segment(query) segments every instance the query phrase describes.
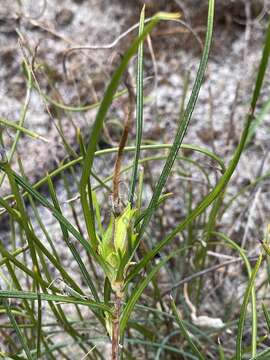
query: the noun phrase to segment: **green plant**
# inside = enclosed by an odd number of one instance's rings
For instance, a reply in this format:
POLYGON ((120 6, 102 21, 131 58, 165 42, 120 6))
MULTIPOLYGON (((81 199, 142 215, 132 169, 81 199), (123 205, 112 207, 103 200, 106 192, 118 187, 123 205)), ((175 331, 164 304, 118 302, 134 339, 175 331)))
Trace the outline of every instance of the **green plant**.
MULTIPOLYGON (((157 282, 157 274, 174 258, 182 260, 190 251, 195 253, 194 259, 198 270, 205 264, 207 250, 222 241, 239 253, 246 266, 249 279, 240 313, 237 333, 235 359, 243 359, 243 353, 251 353, 252 359, 261 359, 270 352, 265 349, 257 351, 260 340, 257 335, 257 319, 256 298, 254 282, 262 260, 260 255, 253 271, 243 249, 226 236, 215 231, 216 220, 221 211, 226 187, 235 170, 241 155, 261 120, 261 115, 254 121, 256 107, 263 83, 270 51, 270 25, 268 30, 263 54, 250 106, 240 141, 228 166, 216 155, 205 149, 182 143, 193 113, 206 70, 210 49, 213 30, 215 0, 209 0, 209 6, 206 38, 200 64, 188 103, 179 121, 173 144, 143 144, 142 136, 143 122, 143 63, 144 59, 143 42, 158 22, 178 19, 178 14, 158 13, 145 25, 144 9, 142 10, 138 36, 125 53, 109 84, 99 107, 87 146, 78 130, 79 155, 71 151, 73 156, 54 171, 34 185, 29 184, 20 161, 20 174, 11 168, 10 156, 6 157, 3 150, 0 166, 10 183, 11 195, 0 198, 3 213, 8 213, 11 225, 22 238, 14 240, 17 235, 12 234, 14 246, 10 251, 0 242, 1 265, 8 274, 7 289, 0 290, 1 306, 10 319, 1 329, 12 327, 17 335, 17 343, 11 337, 6 339, 13 351, 9 354, 1 354, 3 358, 28 359, 70 357, 65 350, 68 346, 78 346, 86 358, 103 359, 103 354, 97 345, 100 331, 103 344, 107 341, 106 333, 112 344, 112 359, 135 358, 129 346, 133 343, 158 348, 156 359, 160 358, 162 351, 166 350, 182 358, 206 359, 204 352, 205 344, 214 347, 221 359, 225 358, 222 346, 217 346, 212 339, 195 326, 182 320, 177 308, 178 300, 171 300, 172 314, 166 313, 166 303, 157 282), (208 181, 207 195, 195 206, 190 206, 188 214, 161 241, 147 241, 151 220, 170 196, 164 189, 175 163, 179 159, 197 167, 208 181), (106 116, 112 102, 118 95, 117 90, 124 75, 127 91, 122 91, 120 95, 128 94, 129 109, 118 148, 96 150, 106 116), (61 260, 61 255, 37 210, 37 204, 42 205, 54 216, 59 224, 63 241, 77 265, 85 286, 79 285, 61 260), (75 207, 70 203, 75 224, 63 214, 53 180, 56 175, 63 179, 67 193, 73 194, 67 179, 67 170, 70 170, 78 191, 86 230, 80 226, 75 207), (161 174, 156 183, 149 204, 144 208, 142 204, 145 180, 139 164, 165 160, 161 174), (203 154, 217 164, 222 175, 211 190, 208 174, 199 163, 178 154, 180 149, 187 149, 203 154), (135 96, 132 82, 127 72, 129 61, 138 52, 136 112, 136 146, 126 147, 135 105, 135 96), (112 175, 102 180, 93 171, 93 161, 99 156, 104 156, 109 153, 117 153, 116 164, 112 175), (174 239, 188 227, 191 232, 194 221, 200 221, 204 234, 204 241, 193 241, 192 234, 177 248, 171 248, 169 254, 162 252, 174 239), (103 204, 97 195, 97 189, 108 191, 112 180, 112 204, 109 221, 103 221, 103 204), (243 342, 244 323, 247 316, 247 307, 251 296, 252 302, 252 332, 251 349, 244 347, 243 342), (119 193, 119 180, 121 173, 131 171, 131 178, 127 203, 124 204, 119 193), (156 307, 140 304, 139 299, 148 286, 152 287, 156 307), (152 333, 154 324, 164 324, 168 333, 162 342, 156 340, 152 333), (180 332, 184 339, 182 347, 167 345, 169 339, 179 333, 174 328, 174 320, 179 326, 180 332), (131 318, 135 310, 141 314, 146 311, 153 317, 153 325, 131 318), (38 236, 29 213, 30 207, 36 221, 47 239, 47 246, 38 236), (42 308, 44 302, 48 302, 54 321, 50 323, 44 319, 42 308), (123 153, 128 151, 134 154, 132 164, 124 168, 121 167, 123 153), (153 151, 167 149, 167 154, 146 157, 140 156, 143 150, 153 151), (68 341, 54 342, 59 324, 61 332, 68 334, 68 341), (63 304, 69 303, 77 316, 75 320, 65 313, 63 304), (47 184, 50 200, 38 189, 43 185, 47 184), (97 328, 95 336, 86 335, 93 322, 97 328), (78 165, 81 169, 81 177, 77 179, 74 168, 78 165), (142 337, 134 340, 131 331, 135 331, 142 337), (90 310, 93 315, 89 317, 82 308, 90 310), (159 254, 163 255, 156 264, 155 258, 159 254), (92 186, 93 179, 97 180, 97 186, 92 186), (21 301, 9 303, 12 298, 21 301), (26 251, 30 256, 21 257, 26 251), (89 263, 85 262, 85 253, 89 263)), ((35 76, 35 70, 25 59, 24 66, 27 73, 29 86, 39 91, 35 76)), ((23 132, 31 136, 38 136, 23 127, 23 121, 17 126, 1 118, 5 125, 15 127, 19 134, 23 132)), ((195 282, 196 289, 200 296, 201 284, 195 282)), ((269 316, 264 306, 264 313, 268 324, 269 316)), ((265 241, 264 246, 268 257, 268 247, 265 241)), ((192 190, 188 194, 192 199, 192 190)))

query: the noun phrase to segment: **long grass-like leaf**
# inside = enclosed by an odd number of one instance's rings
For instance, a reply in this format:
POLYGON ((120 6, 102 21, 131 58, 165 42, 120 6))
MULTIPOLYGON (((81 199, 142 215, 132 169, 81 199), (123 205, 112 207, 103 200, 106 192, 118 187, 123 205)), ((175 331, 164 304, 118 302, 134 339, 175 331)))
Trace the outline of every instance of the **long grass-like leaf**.
POLYGON ((209 8, 208 15, 207 30, 204 48, 200 64, 195 81, 190 98, 183 116, 179 123, 176 135, 174 139, 173 145, 170 151, 165 164, 162 171, 148 207, 148 214, 144 219, 139 233, 138 240, 143 234, 146 228, 149 223, 154 211, 156 205, 166 182, 169 176, 175 160, 186 132, 192 116, 195 105, 197 101, 200 89, 202 85, 208 61, 208 60, 212 38, 214 18, 214 12, 215 0, 209 0, 209 8))
MULTIPOLYGON (((180 349, 173 346, 168 345, 164 345, 163 348, 167 352, 171 352, 175 355, 178 354, 182 357, 193 360, 198 360, 198 358, 189 353, 185 352, 185 351, 180 349)), ((142 345, 146 346, 150 348, 155 348, 159 349, 160 347, 160 343, 158 342, 141 340, 139 339, 128 339, 130 338, 126 339, 126 342, 129 343, 136 345, 142 345)), ((133 360, 134 360, 134 358, 130 359, 133 360)))
POLYGON ((122 313, 120 323, 120 328, 121 336, 123 336, 125 329, 129 319, 130 315, 136 304, 139 298, 145 289, 157 273, 171 258, 187 250, 190 247, 184 247, 181 249, 179 249, 173 252, 160 261, 157 265, 155 265, 147 275, 138 285, 134 290, 131 295, 122 313))
MULTIPOLYGON (((63 238, 66 244, 69 248, 81 271, 82 276, 83 276, 85 281, 92 293, 96 301, 99 301, 99 299, 97 291, 94 285, 89 273, 86 268, 82 260, 80 255, 77 250, 75 246, 69 238, 69 234, 67 229, 61 222, 60 225, 63 234, 63 238)), ((47 180, 48 178, 48 184, 51 196, 56 210, 62 215, 62 211, 59 203, 57 197, 52 181, 50 176, 48 174, 47 180)))
MULTIPOLYGON (((255 356, 257 349, 257 317, 256 298, 256 294, 255 287, 253 284, 251 291, 252 316, 252 346, 251 344, 252 352, 252 356, 255 356)), ((250 279, 252 275, 252 269, 249 261, 246 255, 244 250, 232 240, 229 237, 222 233, 218 232, 212 232, 212 235, 217 236, 224 240, 233 248, 238 251, 244 262, 246 267, 249 278, 250 279)))
MULTIPOLYGON (((236 343, 236 360, 241 360, 242 358, 242 341, 244 329, 244 324, 246 316, 248 303, 252 289, 254 285, 255 279, 258 271, 261 264, 262 259, 262 255, 260 255, 256 263, 255 267, 249 280, 247 288, 245 292, 244 299, 240 311, 240 316, 238 326, 237 336, 236 343)), ((253 354, 253 358, 255 354, 253 354)))
POLYGON ((253 357, 249 360, 268 360, 270 355, 270 348, 268 348, 259 353, 254 357, 253 357))
POLYGON ((268 28, 266 34, 266 35, 262 57, 259 68, 258 75, 256 81, 255 88, 253 94, 253 96, 251 102, 251 112, 254 113, 255 109, 260 93, 264 79, 265 73, 268 65, 270 53, 270 22, 269 20, 268 28))
MULTIPOLYGON (((100 106, 101 102, 97 102, 92 104, 81 106, 76 106, 68 105, 59 102, 45 94, 44 93, 44 98, 50 103, 57 108, 70 112, 80 112, 78 113, 84 112, 98 108, 100 106)), ((113 100, 118 98, 121 97, 127 93, 127 91, 125 88, 124 90, 117 92, 114 96, 113 100)))
POLYGON ((21 223, 23 227, 27 240, 33 264, 34 286, 38 286, 38 278, 42 278, 40 270, 40 266, 38 260, 35 246, 33 233, 31 227, 31 223, 26 210, 23 198, 21 197, 18 185, 12 175, 12 170, 8 162, 3 165, 4 166, 4 170, 7 175, 10 185, 12 191, 15 197, 17 209, 18 209, 21 223))
POLYGON ((176 321, 179 326, 181 333, 184 337, 188 343, 190 347, 196 356, 201 360, 205 360, 205 358, 200 351, 196 345, 191 338, 180 316, 177 308, 173 299, 174 298, 171 298, 171 302, 173 313, 175 316, 176 321))
MULTIPOLYGON (((26 252, 29 248, 27 244, 26 246, 25 246, 21 248, 16 249, 15 251, 10 254, 15 257, 19 255, 24 252, 26 252)), ((9 259, 5 257, 1 259, 0 262, 0 267, 5 264, 8 260, 9 259)))
MULTIPOLYGON (((5 298, 3 301, 3 303, 7 311, 11 324, 12 324, 18 338, 24 350, 28 360, 33 360, 30 350, 28 346, 27 341, 21 330, 18 325, 14 315, 11 310, 8 302, 5 298)), ((0 291, 1 293, 1 289, 0 291)))
MULTIPOLYGON (((136 96, 136 150, 134 156, 134 160, 131 179, 129 201, 133 206, 134 195, 137 178, 139 160, 141 143, 142 138, 143 120, 143 73, 144 51, 144 42, 141 42, 138 49, 137 77, 136 96)), ((139 38, 142 34, 144 29, 145 11, 145 5, 144 5, 140 15, 139 38)))
POLYGON ((2 124, 8 127, 14 128, 15 129, 35 139, 38 139, 48 143, 49 141, 49 140, 38 134, 20 125, 15 122, 7 120, 8 119, 0 118, 0 124, 2 124))
POLYGON ((265 318, 268 329, 268 332, 270 332, 270 316, 268 311, 264 303, 263 302, 262 307, 265 318))
MULTIPOLYGON (((52 294, 40 293, 39 295, 41 300, 43 301, 54 302, 60 302, 64 303, 77 304, 89 306, 89 307, 94 309, 98 309, 111 313, 112 311, 110 307, 102 303, 82 298, 77 298, 69 296, 56 295, 52 294)), ((11 298, 23 299, 32 300, 38 300, 38 294, 35 292, 20 291, 16 291, 0 290, 0 298, 4 299, 11 298)))
POLYGON ((41 343, 42 333, 42 302, 41 300, 39 290, 37 293, 38 308, 37 311, 38 315, 37 320, 37 344, 36 348, 37 348, 36 352, 37 356, 37 360, 40 356, 41 343))

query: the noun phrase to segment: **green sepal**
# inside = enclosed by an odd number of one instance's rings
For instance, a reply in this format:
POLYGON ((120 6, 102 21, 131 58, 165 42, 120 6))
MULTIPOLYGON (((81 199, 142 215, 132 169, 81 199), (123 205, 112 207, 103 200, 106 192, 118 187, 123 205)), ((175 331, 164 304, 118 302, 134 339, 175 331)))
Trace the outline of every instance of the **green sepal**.
POLYGON ((100 255, 105 261, 109 262, 108 260, 114 251, 113 238, 114 219, 112 215, 111 217, 110 222, 107 228, 102 237, 102 239, 100 242, 99 249, 99 253, 100 255))
POLYGON ((114 240, 114 244, 116 252, 120 251, 123 257, 124 256, 128 246, 128 232, 130 228, 132 228, 134 217, 137 211, 137 209, 133 209, 132 210, 130 202, 125 209, 122 214, 115 219, 114 240))

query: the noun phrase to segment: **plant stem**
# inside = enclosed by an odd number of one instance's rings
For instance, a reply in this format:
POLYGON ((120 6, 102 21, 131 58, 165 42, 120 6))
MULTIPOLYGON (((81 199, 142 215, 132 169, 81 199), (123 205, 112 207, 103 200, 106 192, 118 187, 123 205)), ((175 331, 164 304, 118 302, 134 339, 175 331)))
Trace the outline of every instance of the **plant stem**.
POLYGON ((120 358, 120 326, 119 328, 120 322, 121 307, 122 297, 117 294, 115 296, 114 310, 112 324, 112 355, 111 359, 114 360, 119 360, 120 358))

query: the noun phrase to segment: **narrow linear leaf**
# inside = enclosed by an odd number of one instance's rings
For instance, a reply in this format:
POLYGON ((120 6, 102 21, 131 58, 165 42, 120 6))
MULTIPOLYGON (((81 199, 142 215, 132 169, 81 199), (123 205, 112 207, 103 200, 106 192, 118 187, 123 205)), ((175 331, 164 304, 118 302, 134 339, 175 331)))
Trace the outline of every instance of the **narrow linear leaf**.
POLYGON ((14 128, 15 129, 35 139, 38 139, 48 143, 49 141, 49 140, 38 134, 12 121, 7 120, 3 118, 0 118, 0 124, 2 124, 8 127, 14 128))
POLYGON ((171 303, 174 316, 175 314, 176 321, 179 326, 181 332, 184 337, 188 343, 190 347, 196 356, 201 360, 205 360, 205 358, 201 353, 191 338, 180 316, 177 308, 173 299, 172 297, 171 299, 171 303))
MULTIPOLYGON (((100 106, 101 102, 97 102, 95 103, 82 106, 76 106, 68 105, 59 102, 45 94, 44 93, 44 98, 50 103, 56 107, 63 110, 71 112, 84 112, 98 108, 100 106)), ((127 93, 127 91, 125 88, 124 90, 117 92, 114 96, 113 100, 117 99, 121 97, 127 93)))
POLYGON ((152 216, 155 209, 156 204, 166 183, 169 176, 176 157, 179 150, 182 142, 185 135, 193 113, 203 81, 208 61, 209 56, 213 30, 214 16, 214 12, 215 0, 209 0, 207 30, 204 48, 198 71, 196 77, 192 92, 182 119, 180 120, 175 138, 174 139, 173 145, 170 151, 165 164, 162 171, 148 207, 148 212, 144 219, 139 232, 138 241, 142 236, 146 228, 150 221, 152 216))
POLYGON ((136 304, 139 298, 145 289, 157 273, 164 265, 167 262, 173 257, 177 255, 182 252, 186 251, 191 246, 187 246, 177 250, 173 252, 169 255, 167 256, 151 269, 151 270, 147 275, 137 286, 132 293, 122 313, 120 323, 120 328, 121 336, 123 336, 126 326, 130 317, 130 315, 136 304))
MULTIPOLYGON (((80 269, 85 281, 92 293, 96 301, 99 301, 99 297, 96 289, 88 271, 87 270, 81 258, 81 257, 73 243, 71 242, 69 238, 69 234, 67 229, 61 222, 60 225, 63 234, 63 238, 66 244, 69 248, 80 269)), ((59 202, 50 176, 48 175, 47 177, 49 189, 54 206, 57 211, 62 215, 62 211, 59 202)))
POLYGON ((270 20, 268 26, 268 27, 264 44, 265 44, 263 50, 262 58, 259 67, 258 74, 253 95, 251 102, 251 112, 254 113, 255 109, 260 93, 264 79, 266 70, 268 65, 270 53, 270 20))
MULTIPOLYGON (((22 347, 24 350, 28 360, 33 360, 30 350, 27 344, 27 341, 18 325, 13 313, 12 312, 9 305, 8 301, 4 299, 3 302, 3 303, 5 307, 11 323, 22 346, 22 347)), ((0 291, 1 293, 1 289, 0 291)))
MULTIPOLYGON (((255 356, 257 349, 257 313, 256 296, 255 287, 253 286, 251 290, 251 295, 252 317, 252 346, 251 344, 252 352, 252 356, 255 356)), ((229 237, 222 233, 213 231, 211 234, 215 236, 217 236, 226 241, 229 245, 231 247, 238 251, 243 260, 246 267, 249 278, 250 280, 252 273, 252 269, 249 261, 247 256, 246 255, 244 250, 232 240, 229 237)))
MULTIPOLYGON (((80 298, 76 298, 68 296, 49 294, 44 293, 40 293, 39 295, 41 301, 56 302, 67 303, 85 305, 95 309, 100 309, 107 312, 111 313, 112 311, 110 307, 101 303, 94 301, 86 299, 80 298)), ((10 298, 14 298, 32 300, 38 300, 38 295, 36 292, 16 291, 12 291, 0 290, 0 298, 5 299, 10 298)))
POLYGON ((240 318, 239 318, 237 335, 236 344, 236 360, 241 360, 242 358, 242 341, 244 330, 244 325, 247 312, 247 308, 251 292, 254 285, 255 279, 258 271, 261 264, 262 259, 262 255, 260 255, 256 263, 255 267, 249 280, 247 288, 245 292, 244 298, 240 311, 240 318))
MULTIPOLYGON (((24 252, 26 252, 29 248, 27 244, 26 246, 25 246, 21 248, 16 249, 15 251, 10 254, 14 257, 15 257, 19 255, 24 252)), ((9 258, 5 257, 1 259, 0 263, 0 267, 5 264, 8 260, 8 259, 9 258)))
POLYGON ((36 352, 37 356, 37 360, 40 356, 41 347, 42 329, 42 299, 41 301, 39 290, 37 293, 38 308, 37 313, 38 313, 37 322, 37 327, 36 325, 37 333, 37 344, 36 348, 37 348, 36 352))
POLYGON ((266 322, 268 329, 269 333, 270 331, 270 316, 268 311, 264 303, 262 303, 262 307, 266 322))
MULTIPOLYGON (((142 138, 143 120, 143 73, 144 51, 144 42, 142 41, 139 46, 138 51, 137 76, 136 97, 137 95, 136 102, 136 148, 134 156, 134 160, 131 178, 130 190, 129 201, 133 207, 133 205, 135 188, 137 180, 138 166, 139 162, 141 142, 142 138)), ((143 34, 145 17, 145 4, 142 9, 140 17, 139 32, 139 38, 143 34)))
POLYGON ((267 360, 269 359, 270 349, 270 348, 268 348, 263 351, 259 353, 254 357, 253 357, 249 360, 267 360))

